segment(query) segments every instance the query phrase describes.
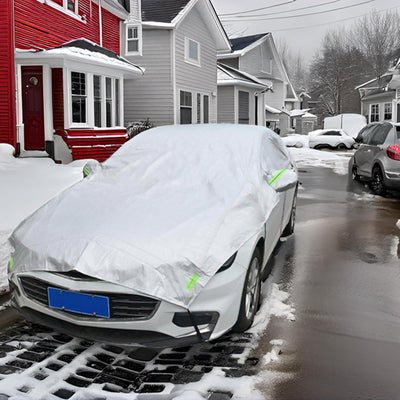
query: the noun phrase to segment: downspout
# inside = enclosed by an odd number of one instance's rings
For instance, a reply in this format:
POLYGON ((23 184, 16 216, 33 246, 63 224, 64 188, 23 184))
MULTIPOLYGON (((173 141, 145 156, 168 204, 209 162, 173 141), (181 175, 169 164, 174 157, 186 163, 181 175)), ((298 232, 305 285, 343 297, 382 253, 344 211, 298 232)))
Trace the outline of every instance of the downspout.
POLYGON ((102 48, 103 44, 103 40, 102 25, 102 0, 99 0, 99 44, 102 48))

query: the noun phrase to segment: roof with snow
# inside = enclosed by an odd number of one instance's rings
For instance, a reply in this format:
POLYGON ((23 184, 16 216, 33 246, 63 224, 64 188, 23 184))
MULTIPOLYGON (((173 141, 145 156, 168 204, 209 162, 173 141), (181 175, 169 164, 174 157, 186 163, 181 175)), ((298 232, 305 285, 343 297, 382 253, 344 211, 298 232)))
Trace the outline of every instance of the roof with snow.
POLYGON ((257 41, 265 36, 269 35, 269 33, 261 33, 263 34, 258 34, 230 39, 232 46, 233 51, 239 51, 244 49, 257 41))
POLYGON ((171 23, 174 19, 188 4, 191 0, 141 0, 142 21, 147 22, 152 22, 171 23))
POLYGON ((220 63, 217 64, 218 78, 218 84, 220 85, 224 83, 228 83, 232 84, 239 83, 245 83, 253 85, 257 85, 261 87, 270 89, 272 86, 272 82, 264 82, 252 75, 220 63))
POLYGON ((109 49, 104 48, 86 39, 78 39, 66 43, 60 46, 46 50, 27 50, 23 51, 16 49, 16 59, 28 59, 32 61, 41 62, 44 60, 51 60, 53 67, 61 67, 65 66, 67 62, 78 62, 83 64, 96 65, 111 69, 118 70, 124 73, 126 77, 133 77, 143 75, 144 69, 133 64, 109 49))
POLYGON ((83 38, 75 40, 62 44, 61 46, 55 47, 55 49, 72 48, 78 48, 90 51, 91 52, 102 54, 106 56, 132 65, 129 61, 121 57, 116 53, 111 50, 105 48, 100 46, 93 42, 83 38))

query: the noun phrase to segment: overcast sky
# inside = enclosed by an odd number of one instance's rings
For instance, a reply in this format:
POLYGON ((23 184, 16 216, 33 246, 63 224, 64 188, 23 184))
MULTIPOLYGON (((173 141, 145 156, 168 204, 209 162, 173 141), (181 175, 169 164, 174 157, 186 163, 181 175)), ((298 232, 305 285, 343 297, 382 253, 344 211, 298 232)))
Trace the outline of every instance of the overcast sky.
POLYGON ((311 60, 315 53, 320 47, 321 41, 327 31, 351 26, 358 18, 369 13, 374 9, 378 11, 387 10, 392 12, 400 11, 400 0, 245 0, 211 0, 229 35, 233 37, 250 35, 258 33, 272 32, 276 42, 286 40, 294 53, 300 50, 307 60, 311 60), (223 14, 241 13, 233 15, 225 15, 223 14), (253 12, 249 10, 258 10, 253 12))

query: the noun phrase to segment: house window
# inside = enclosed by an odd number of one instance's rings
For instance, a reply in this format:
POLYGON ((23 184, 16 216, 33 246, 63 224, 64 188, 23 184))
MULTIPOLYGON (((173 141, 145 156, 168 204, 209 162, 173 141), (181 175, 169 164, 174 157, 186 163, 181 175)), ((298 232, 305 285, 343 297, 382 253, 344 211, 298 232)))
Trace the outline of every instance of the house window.
POLYGON ((102 86, 101 76, 94 75, 93 79, 93 83, 94 101, 94 124, 97 128, 102 126, 102 86))
POLYGON ((180 123, 183 124, 191 124, 192 122, 192 92, 180 91, 180 123))
POLYGON ((107 76, 105 81, 106 83, 106 127, 111 127, 112 125, 112 107, 113 103, 112 88, 112 79, 108 77, 107 76))
POLYGON ((379 121, 379 104, 371 104, 370 109, 370 122, 375 122, 379 121))
POLYGON ((185 38, 185 61, 196 65, 200 66, 200 44, 197 42, 191 39, 187 38, 185 38))
POLYGON ((197 96, 197 123, 200 124, 201 122, 201 94, 198 93, 197 96))
POLYGON ((72 105, 72 123, 80 123, 82 124, 86 123, 86 74, 77 72, 71 72, 71 83, 72 105))
POLYGON ((249 124, 249 92, 239 91, 239 124, 249 124))
POLYGON ((384 119, 387 120, 391 120, 392 118, 392 103, 385 103, 384 106, 384 119))
POLYGON ((204 95, 203 100, 203 122, 205 123, 209 123, 209 97, 208 95, 204 95))
POLYGON ((46 3, 47 4, 55 8, 59 8, 62 9, 67 10, 73 13, 78 14, 78 0, 47 0, 46 3))
POLYGON ((126 45, 126 53, 129 54, 136 54, 141 52, 140 46, 141 40, 141 31, 139 26, 137 26, 127 25, 126 38, 127 38, 126 45))

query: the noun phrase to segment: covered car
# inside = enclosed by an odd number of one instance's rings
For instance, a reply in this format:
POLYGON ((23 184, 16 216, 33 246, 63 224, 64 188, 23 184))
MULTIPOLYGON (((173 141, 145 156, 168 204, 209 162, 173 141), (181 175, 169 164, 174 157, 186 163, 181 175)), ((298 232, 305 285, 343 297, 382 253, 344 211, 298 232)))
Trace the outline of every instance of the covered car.
POLYGON ((176 345, 217 338, 231 329, 242 331, 251 325, 259 303, 261 277, 267 273, 266 264, 280 236, 293 232, 295 216, 297 173, 279 136, 267 128, 232 125, 186 125, 154 128, 142 133, 124 145, 104 163, 85 168, 87 177, 48 202, 18 226, 10 238, 15 250, 9 265, 9 280, 13 295, 13 303, 26 318, 72 335, 114 343, 141 344, 152 346, 176 345))
POLYGON ((325 148, 336 149, 350 149, 354 147, 355 141, 352 137, 347 134, 344 130, 340 129, 322 129, 313 131, 308 133, 309 139, 309 147, 317 149, 325 148))

